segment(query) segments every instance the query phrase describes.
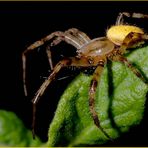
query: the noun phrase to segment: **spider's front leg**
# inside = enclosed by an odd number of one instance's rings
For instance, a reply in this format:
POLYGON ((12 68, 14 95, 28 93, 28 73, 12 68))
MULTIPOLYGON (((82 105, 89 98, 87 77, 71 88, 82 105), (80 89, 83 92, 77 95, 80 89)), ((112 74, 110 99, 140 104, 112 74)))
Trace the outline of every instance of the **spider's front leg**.
POLYGON ((112 140, 111 138, 101 126, 100 123, 99 117, 95 109, 95 99, 96 89, 98 85, 100 82, 100 78, 104 68, 104 64, 106 63, 105 61, 101 60, 98 65, 95 71, 94 72, 93 77, 91 81, 89 92, 89 103, 91 115, 94 121, 94 124, 103 132, 105 136, 111 140, 112 140))
POLYGON ((35 130, 34 132, 35 126, 35 118, 36 110, 36 106, 40 98, 41 97, 48 86, 55 78, 56 74, 59 72, 62 67, 70 65, 71 61, 70 59, 67 59, 60 61, 54 68, 52 72, 49 76, 44 82, 36 93, 35 96, 32 101, 33 105, 33 115, 32 128, 33 138, 35 138, 35 130))
POLYGON ((33 105, 33 119, 32 126, 33 138, 35 135, 35 130, 34 132, 35 124, 35 118, 36 110, 36 106, 39 100, 44 93, 49 84, 54 80, 57 74, 61 69, 61 68, 70 66, 81 67, 96 66, 95 64, 97 63, 94 63, 94 65, 90 65, 90 63, 88 59, 84 57, 83 58, 79 58, 73 57, 72 58, 68 58, 61 61, 53 68, 53 70, 49 76, 43 83, 37 92, 35 96, 32 101, 33 105))

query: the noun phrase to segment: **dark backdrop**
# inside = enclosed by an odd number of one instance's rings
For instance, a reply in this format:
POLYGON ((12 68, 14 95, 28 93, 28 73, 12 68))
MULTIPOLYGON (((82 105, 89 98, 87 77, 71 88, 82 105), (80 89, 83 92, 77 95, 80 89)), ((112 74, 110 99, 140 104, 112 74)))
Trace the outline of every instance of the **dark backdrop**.
MULTIPOLYGON (((65 30, 72 27, 75 27, 87 33, 92 38, 104 36, 107 28, 114 24, 117 16, 119 12, 123 11, 148 13, 148 2, 0 2, 0 66, 0 83, 1 87, 0 92, 0 108, 15 112, 23 121, 27 128, 31 129, 32 115, 32 111, 31 100, 34 94, 44 80, 44 77, 48 76, 49 65, 48 64, 46 55, 44 50, 36 50, 28 55, 27 72, 27 79, 29 96, 25 97, 23 92, 22 73, 22 67, 21 54, 25 49, 29 45, 33 42, 56 30, 65 30)), ((37 135, 40 136, 43 141, 47 141, 47 136, 48 126, 53 116, 59 97, 69 83, 74 77, 72 74, 75 73, 70 71, 65 71, 58 76, 61 77, 67 75, 72 76, 64 80, 58 80, 48 88, 45 94, 38 105, 36 128, 37 135), (59 94, 55 93, 55 89, 59 91, 59 94)), ((124 134, 118 139, 111 143, 108 143, 102 146, 148 146, 147 134, 148 132, 148 121, 147 119, 148 113, 146 108, 144 119, 140 125, 132 129, 128 134, 124 134)), ((74 49, 69 45, 63 43, 52 50, 54 63, 61 59, 61 55, 68 56, 75 54, 74 49)), ((136 23, 146 30, 148 30, 148 20, 135 20, 134 18, 133 22, 136 23)), ((132 23, 131 18, 126 20, 132 23)))

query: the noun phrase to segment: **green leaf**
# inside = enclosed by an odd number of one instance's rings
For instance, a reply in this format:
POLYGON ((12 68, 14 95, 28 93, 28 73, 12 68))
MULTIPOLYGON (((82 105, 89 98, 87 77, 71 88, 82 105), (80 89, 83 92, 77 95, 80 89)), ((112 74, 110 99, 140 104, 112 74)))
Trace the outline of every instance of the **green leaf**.
MULTIPOLYGON (((103 72, 99 86, 98 85, 95 101, 96 106, 95 107, 101 122, 101 125, 108 135, 114 139, 120 136, 123 132, 127 132, 131 127, 139 124, 143 117, 147 91, 148 91, 148 86, 140 79, 126 66, 119 62, 114 62, 107 64, 103 72)), ((91 116, 89 111, 88 94, 89 87, 92 76, 88 76, 81 73, 68 87, 65 91, 60 100, 56 110, 55 115, 49 129, 47 146, 85 146, 104 143, 109 140, 94 124, 91 116)), ((133 50, 125 56, 143 73, 146 78, 148 78, 148 46, 146 46, 141 48, 133 50)))
POLYGON ((15 114, 15 113, 9 111, 1 110, 0 111, 0 146, 18 146, 22 147, 29 146, 41 146, 42 143, 41 142, 37 136, 35 140, 32 138, 32 134, 31 131, 26 128, 22 122, 15 114))

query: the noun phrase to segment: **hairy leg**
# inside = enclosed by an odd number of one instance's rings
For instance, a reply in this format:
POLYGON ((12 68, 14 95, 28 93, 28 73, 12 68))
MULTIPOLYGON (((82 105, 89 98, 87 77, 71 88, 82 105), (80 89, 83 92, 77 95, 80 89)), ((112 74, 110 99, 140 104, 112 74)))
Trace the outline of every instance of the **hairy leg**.
POLYGON ((72 28, 66 31, 66 32, 70 33, 75 36, 77 36, 77 38, 79 38, 83 43, 87 43, 90 42, 91 39, 87 36, 87 34, 81 31, 76 28, 72 28))
POLYGON ((148 40, 148 36, 144 34, 133 32, 132 32, 128 34, 123 41, 122 45, 121 45, 117 51, 119 52, 117 53, 123 55, 126 51, 128 48, 132 48, 137 47, 145 42, 144 41, 144 40, 148 40))
MULTIPOLYGON (((85 44, 90 42, 91 40, 85 33, 81 31, 76 28, 71 28, 66 31, 65 32, 65 36, 59 36, 52 41, 50 45, 51 46, 55 46, 61 42, 62 41, 64 41, 64 39, 62 38, 67 37, 68 37, 74 41, 78 43, 79 43, 79 47, 80 48, 85 44)), ((53 67, 51 54, 50 47, 48 46, 46 51, 47 53, 48 58, 51 69, 52 71, 53 67)), ((72 44, 69 40, 65 40, 68 42, 69 42, 69 44, 72 44)), ((75 46, 77 49, 78 47, 78 45, 77 47, 73 42, 73 46, 75 46)))
POLYGON ((126 57, 121 56, 117 56, 116 61, 119 61, 123 63, 130 68, 133 73, 138 77, 145 83, 147 84, 147 81, 137 68, 134 66, 132 64, 126 57))
POLYGON ((119 14, 116 21, 116 25, 119 25, 124 24, 124 17, 123 19, 124 15, 126 17, 136 18, 143 19, 148 19, 148 15, 147 14, 137 13, 130 13, 126 12, 123 12, 119 13, 119 14))
MULTIPOLYGON (((60 41, 64 41, 72 45, 78 49, 79 48, 83 45, 81 44, 80 43, 79 39, 78 39, 75 37, 69 34, 64 34, 66 33, 59 31, 55 31, 57 32, 54 32, 43 38, 42 39, 35 42, 28 47, 27 48, 22 54, 23 74, 23 83, 25 96, 27 96, 26 78, 26 57, 27 53, 28 53, 33 50, 34 50, 39 47, 43 45, 44 45, 45 42, 49 41, 54 38, 57 37, 59 37, 60 40, 59 39, 58 44, 59 42, 60 41)), ((53 69, 52 60, 51 55, 50 48, 49 46, 46 50, 49 62, 51 69, 53 69)))
MULTIPOLYGON (((67 29, 69 30, 65 31, 65 36, 66 34, 67 38, 69 37, 79 43, 80 46, 75 48, 79 49, 85 44, 90 42, 91 40, 85 33, 75 28, 70 28, 72 29, 67 29)), ((58 44, 63 40, 62 37, 57 37, 51 44, 51 46, 54 46, 58 44)))
MULTIPOLYGON (((22 61, 23 75, 23 84, 25 96, 27 96, 27 92, 26 81, 26 56, 30 51, 34 50, 39 47, 43 45, 43 44, 56 36, 59 36, 63 34, 63 32, 58 31, 53 33, 52 33, 49 35, 35 42, 29 46, 27 48, 22 54, 22 61)), ((50 55, 52 54, 48 51, 47 50, 47 55, 49 59, 50 62, 51 60, 50 56, 51 57, 50 55)), ((49 63, 50 65, 53 63, 49 63)))
POLYGON ((50 48, 49 46, 46 47, 46 51, 48 59, 48 60, 50 67, 51 70, 53 70, 53 66, 52 57, 51 53, 50 48))
POLYGON ((141 79, 144 83, 147 83, 146 80, 137 68, 133 66, 131 62, 125 57, 123 55, 126 51, 128 48, 133 47, 137 47, 137 42, 138 44, 141 43, 141 44, 144 43, 144 40, 148 40, 148 35, 144 34, 135 33, 131 32, 131 33, 127 35, 119 49, 113 51, 115 52, 113 56, 109 57, 110 60, 115 61, 119 61, 123 63, 131 69, 135 75, 141 79))
POLYGON ((96 89, 98 85, 100 82, 100 78, 103 71, 105 62, 103 60, 98 66, 95 71, 93 75, 93 77, 90 85, 89 94, 89 103, 91 115, 94 121, 94 123, 104 134, 104 135, 110 139, 111 139, 109 135, 105 132, 103 128, 101 127, 99 118, 97 113, 95 109, 95 101, 96 89))
POLYGON ((33 138, 35 135, 35 130, 34 132, 35 124, 35 118, 36 110, 36 106, 41 97, 44 93, 46 89, 55 78, 57 74, 61 69, 61 68, 70 66, 81 67, 95 66, 97 65, 91 65, 88 60, 88 59, 85 58, 81 59, 73 57, 72 58, 68 58, 61 61, 53 68, 53 70, 47 79, 45 80, 36 93, 32 101, 33 105, 33 119, 32 126, 33 138))

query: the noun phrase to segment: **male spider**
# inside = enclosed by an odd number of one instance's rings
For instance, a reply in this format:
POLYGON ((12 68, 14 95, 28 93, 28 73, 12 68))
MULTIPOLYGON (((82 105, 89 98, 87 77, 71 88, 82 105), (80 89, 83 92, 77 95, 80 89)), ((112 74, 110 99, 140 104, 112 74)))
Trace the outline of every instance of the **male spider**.
POLYGON ((140 13, 133 13, 123 12, 118 15, 115 25, 111 27, 107 30, 106 37, 102 37, 96 38, 92 40, 83 32, 75 28, 72 28, 64 32, 58 31, 54 32, 30 45, 22 54, 23 66, 23 75, 24 89, 25 95, 27 95, 26 82, 26 54, 42 45, 46 42, 48 42, 53 39, 49 46, 47 46, 46 50, 50 66, 52 70, 49 76, 44 82, 39 89, 32 100, 33 104, 33 134, 34 136, 35 115, 36 109, 36 105, 42 95, 50 83, 54 80, 56 75, 60 70, 61 68, 70 66, 83 67, 95 67, 95 71, 94 71, 89 90, 89 106, 91 115, 95 125, 111 140, 110 136, 106 132, 100 125, 99 117, 95 109, 95 94, 97 86, 99 82, 99 79, 102 73, 104 65, 107 63, 107 60, 116 61, 120 61, 126 65, 132 70, 134 74, 140 78, 146 83, 144 78, 138 70, 134 67, 132 65, 127 59, 127 58, 123 56, 126 51, 126 49, 140 45, 146 40, 148 40, 148 35, 144 33, 142 29, 133 25, 125 25, 123 21, 124 16, 128 17, 139 18, 148 18, 148 16, 140 13), (77 54, 76 57, 72 57, 66 58, 58 62, 55 67, 53 67, 50 49, 50 47, 59 44, 62 40, 69 44, 73 45, 76 49, 77 54))

